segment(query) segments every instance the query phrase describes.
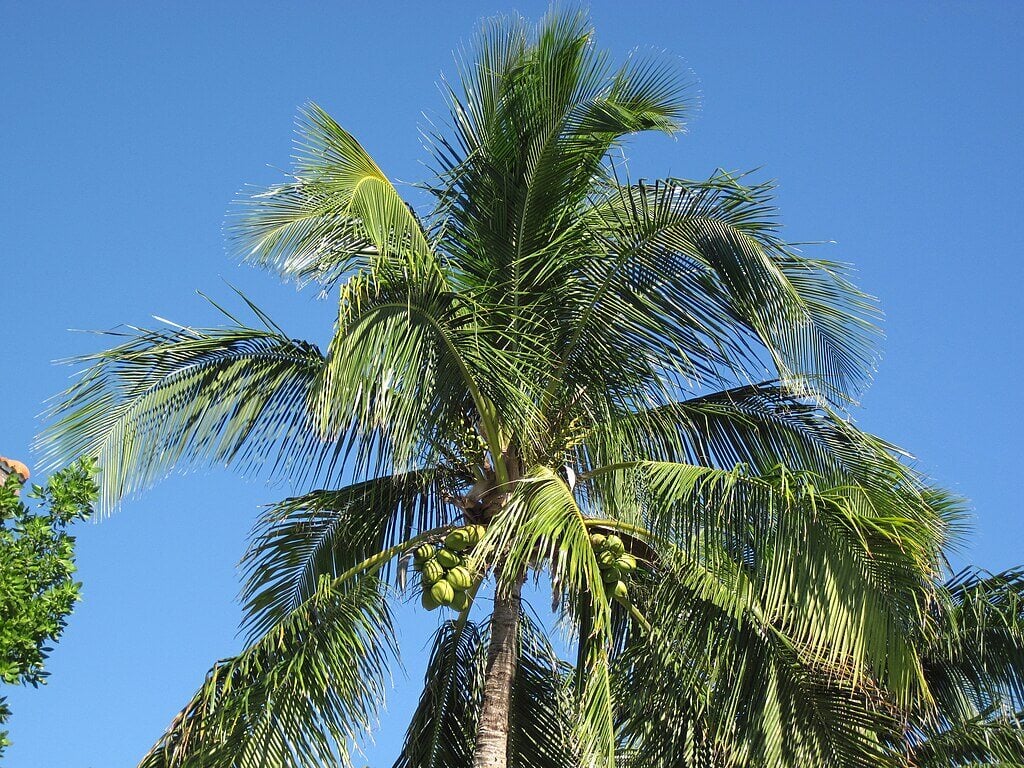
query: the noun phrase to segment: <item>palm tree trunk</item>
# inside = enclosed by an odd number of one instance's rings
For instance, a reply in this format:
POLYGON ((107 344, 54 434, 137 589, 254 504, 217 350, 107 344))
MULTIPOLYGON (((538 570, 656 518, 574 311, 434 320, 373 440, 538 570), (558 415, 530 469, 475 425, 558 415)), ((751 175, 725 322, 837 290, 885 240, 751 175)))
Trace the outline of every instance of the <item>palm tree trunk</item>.
POLYGON ((517 647, 522 583, 524 579, 520 577, 515 580, 511 588, 507 590, 497 590, 494 602, 482 705, 473 759, 473 768, 506 768, 509 730, 509 716, 512 687, 517 661, 517 647))

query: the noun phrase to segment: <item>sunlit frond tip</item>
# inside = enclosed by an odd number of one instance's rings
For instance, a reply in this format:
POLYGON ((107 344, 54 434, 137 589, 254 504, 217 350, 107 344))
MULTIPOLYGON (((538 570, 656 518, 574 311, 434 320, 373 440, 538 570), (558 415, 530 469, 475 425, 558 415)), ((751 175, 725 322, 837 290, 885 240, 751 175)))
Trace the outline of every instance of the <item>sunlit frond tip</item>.
POLYGON ((359 269, 385 267, 391 262, 422 267, 429 264, 429 247, 418 217, 358 141, 317 105, 310 103, 299 113, 297 151, 291 177, 286 181, 240 199, 241 209, 228 219, 229 247, 243 260, 275 270, 302 285, 313 281, 326 287, 359 269))

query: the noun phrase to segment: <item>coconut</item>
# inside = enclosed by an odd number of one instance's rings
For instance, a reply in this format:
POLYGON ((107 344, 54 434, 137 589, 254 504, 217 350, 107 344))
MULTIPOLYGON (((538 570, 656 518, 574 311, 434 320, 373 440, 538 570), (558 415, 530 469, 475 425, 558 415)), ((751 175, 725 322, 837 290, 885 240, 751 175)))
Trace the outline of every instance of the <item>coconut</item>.
POLYGON ((462 566, 457 566, 449 571, 445 578, 452 586, 456 591, 468 589, 472 583, 472 577, 468 569, 462 566))
POLYGON ((623 578, 623 574, 620 569, 614 566, 612 566, 601 571, 602 580, 606 583, 614 583, 623 578))
POLYGON ((446 569, 450 569, 459 566, 463 559, 456 553, 447 548, 443 548, 437 552, 436 561, 446 569))
POLYGON ((603 534, 595 533, 590 535, 589 539, 592 547, 596 550, 600 550, 604 545, 606 541, 607 537, 603 534))
POLYGON ((612 534, 607 537, 604 544, 606 550, 614 553, 616 557, 624 553, 624 544, 619 536, 612 534))
POLYGON ((458 611, 462 611, 469 606, 469 595, 464 591, 456 591, 453 598, 449 604, 451 608, 458 611))
POLYGON ((421 597, 421 603, 422 607, 429 611, 432 611, 439 607, 440 603, 436 601, 429 590, 423 590, 421 597))
POLYGON ((465 551, 471 544, 471 532, 466 528, 459 528, 450 532, 445 539, 445 547, 450 550, 457 552, 465 551))
POLYGON ((625 553, 618 558, 615 562, 615 567, 624 572, 630 572, 636 569, 637 565, 637 562, 635 557, 627 553, 625 553))
POLYGON ((450 604, 454 597, 455 591, 449 583, 445 580, 440 580, 432 585, 430 589, 430 594, 439 604, 446 605, 450 604))
POLYGON ((425 563, 422 570, 422 578, 424 583, 429 585, 435 583, 444 577, 445 573, 445 569, 436 558, 425 563))
POLYGON ((435 547, 429 544, 425 544, 416 548, 413 554, 415 563, 420 565, 432 559, 435 555, 435 547))
POLYGON ((482 525, 477 524, 468 527, 470 534, 470 542, 473 547, 480 542, 486 533, 486 528, 482 525))
POLYGON ((597 558, 600 567, 604 568, 613 566, 617 558, 616 554, 608 550, 605 550, 598 553, 597 558))
POLYGON ((613 588, 613 595, 616 599, 624 601, 628 598, 628 588, 625 582, 620 580, 621 581, 616 582, 613 588))

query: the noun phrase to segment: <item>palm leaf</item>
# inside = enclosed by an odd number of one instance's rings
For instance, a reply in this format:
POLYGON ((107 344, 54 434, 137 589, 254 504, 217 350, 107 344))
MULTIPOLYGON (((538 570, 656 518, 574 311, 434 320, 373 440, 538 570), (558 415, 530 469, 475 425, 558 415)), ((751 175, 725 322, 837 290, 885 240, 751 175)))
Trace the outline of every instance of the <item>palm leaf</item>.
POLYGON ((994 768, 1019 768, 1024 765, 1024 713, 992 716, 992 713, 983 713, 939 732, 926 733, 923 739, 909 750, 908 763, 919 768, 973 768, 977 766, 990 766, 994 768))
POLYGON ((658 572, 644 585, 636 585, 634 600, 654 629, 635 633, 615 664, 616 691, 621 704, 620 733, 634 764, 733 766, 849 765, 870 766, 895 764, 878 734, 892 727, 886 711, 848 669, 827 666, 774 619, 743 568, 703 564, 679 550, 659 560, 658 572), (645 690, 644 697, 630 696, 628 691, 645 690))
POLYGON ((967 722, 988 713, 1014 712, 1024 708, 1024 570, 1018 568, 995 574, 988 574, 976 569, 965 569, 947 581, 938 591, 929 611, 932 622, 927 629, 924 665, 935 704, 919 712, 918 717, 930 730, 941 729, 944 721, 967 722))
POLYGON ((327 580, 319 591, 272 630, 235 657, 219 662, 208 674, 204 684, 140 764, 140 768, 254 768, 273 764, 313 768, 324 764, 350 766, 349 744, 368 730, 383 699, 386 666, 397 651, 381 584, 371 576, 339 588, 327 580))
POLYGON ((764 613, 800 642, 802 649, 830 666, 851 665, 854 670, 874 670, 902 703, 924 694, 922 671, 912 632, 922 619, 921 606, 932 591, 922 574, 938 572, 943 530, 941 514, 918 497, 914 508, 898 497, 880 499, 855 486, 815 486, 821 478, 793 474, 780 466, 773 475, 751 476, 740 468, 731 471, 667 462, 639 462, 607 473, 632 475, 632 481, 618 487, 639 495, 614 504, 615 517, 648 530, 658 539, 674 543, 710 567, 743 568, 763 604, 764 613), (622 512, 632 509, 638 518, 622 512))
POLYGON ((402 751, 393 768, 470 768, 483 687, 483 664, 486 645, 480 629, 472 622, 446 621, 436 633, 425 676, 423 693, 410 723, 402 751))
POLYGON ((520 617, 519 653, 510 703, 509 768, 577 768, 581 763, 572 725, 576 715, 569 689, 572 679, 572 667, 559 659, 543 631, 524 610, 520 617))
POLYGON ((177 326, 153 330, 137 329, 112 335, 128 339, 112 349, 76 360, 89 366, 74 385, 61 395, 49 413, 53 421, 38 439, 48 463, 56 465, 78 456, 96 457, 101 467, 101 505, 108 509, 124 496, 142 490, 176 466, 202 459, 246 468, 263 465, 268 458, 271 471, 296 478, 330 475, 340 454, 341 444, 318 437, 306 407, 325 363, 323 356, 314 345, 290 338, 269 323, 263 328, 238 327, 199 329, 177 326))
POLYGON ((504 552, 502 574, 525 573, 533 561, 544 561, 550 568, 552 581, 569 596, 562 604, 568 607, 582 605, 584 597, 592 595, 586 617, 579 615, 570 617, 577 625, 586 620, 589 632, 581 652, 585 667, 580 679, 584 680, 579 696, 579 711, 575 719, 578 743, 582 754, 597 765, 611 766, 614 762, 614 714, 609 675, 609 654, 612 636, 609 606, 595 555, 590 545, 585 518, 570 490, 562 479, 549 470, 538 468, 528 475, 513 493, 506 506, 491 524, 480 546, 484 558, 491 552, 504 552))
POLYGON ((418 219, 366 151, 320 107, 311 103, 300 113, 298 155, 293 180, 252 196, 245 204, 244 212, 234 220, 230 233, 235 248, 247 260, 276 270, 303 283, 314 281, 326 286, 363 269, 375 271, 397 268, 437 269, 418 219))
MULTIPOLYGON (((468 768, 472 763, 472 755, 483 692, 485 662, 490 628, 459 620, 445 622, 436 634, 425 677, 424 690, 409 727, 403 749, 394 768, 468 768)), ((509 765, 513 768, 577 768, 579 760, 572 742, 572 702, 565 691, 570 669, 558 659, 543 633, 525 611, 520 614, 516 669, 511 692, 508 751, 509 765)))
POLYGON ((281 621, 314 594, 322 578, 336 578, 370 557, 426 531, 446 524, 448 519, 433 472, 421 471, 359 482, 337 490, 321 490, 288 499, 269 508, 254 527, 252 542, 242 561, 245 583, 242 593, 248 631, 260 634, 281 621))
POLYGON ((802 257, 778 238, 770 204, 771 186, 746 187, 725 174, 703 182, 669 179, 652 184, 614 185, 584 218, 586 229, 605 243, 606 259, 594 264, 589 300, 583 293, 577 322, 560 356, 566 366, 562 377, 573 377, 574 368, 593 369, 598 361, 577 356, 611 354, 627 339, 630 349, 647 348, 652 361, 689 360, 683 373, 701 374, 706 368, 735 376, 763 368, 755 349, 761 346, 790 388, 837 400, 856 393, 868 380, 876 358, 873 302, 846 281, 837 265, 802 257))

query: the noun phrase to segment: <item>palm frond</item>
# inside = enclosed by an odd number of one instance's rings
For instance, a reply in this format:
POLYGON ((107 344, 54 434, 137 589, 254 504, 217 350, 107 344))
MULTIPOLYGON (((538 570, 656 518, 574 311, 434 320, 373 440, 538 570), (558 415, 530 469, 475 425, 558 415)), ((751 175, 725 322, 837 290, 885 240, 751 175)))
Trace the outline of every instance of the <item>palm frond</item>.
POLYGON ((393 768, 470 768, 482 693, 486 642, 481 629, 471 622, 447 621, 438 630, 427 666, 423 692, 409 726, 401 753, 393 768))
POLYGON ((949 580, 938 592, 931 609, 932 636, 925 652, 925 669, 940 717, 968 720, 995 708, 1002 712, 1024 710, 1024 569, 1019 568, 989 575, 976 569, 966 569, 949 580))
POLYGON ((510 432, 518 426, 537 422, 529 388, 507 376, 509 369, 527 373, 539 362, 512 355, 496 343, 487 320, 473 307, 449 292, 436 281, 405 282, 402 278, 380 283, 368 277, 349 281, 343 289, 339 317, 316 400, 317 419, 322 431, 329 436, 353 428, 383 471, 403 471, 411 464, 434 463, 438 447, 465 430, 466 420, 478 421, 492 456, 500 455, 498 413, 502 414, 500 429, 510 432))
POLYGON ((307 405, 324 366, 324 355, 312 344, 290 338, 270 324, 263 328, 236 327, 203 329, 175 326, 152 330, 134 328, 111 335, 128 339, 111 349, 74 361, 88 366, 73 385, 57 398, 49 413, 51 423, 38 439, 48 464, 58 465, 79 456, 96 457, 101 467, 101 508, 108 509, 123 497, 146 488, 174 467, 203 460, 246 468, 259 465, 295 478, 330 475, 342 449, 338 441, 322 440, 316 433, 307 405))
POLYGON ((894 721, 875 693, 850 667, 828 665, 823 657, 814 654, 767 610, 759 591, 743 567, 702 564, 679 549, 661 558, 655 574, 636 586, 634 600, 654 629, 631 634, 629 643, 615 663, 616 694, 620 705, 620 734, 634 764, 704 766, 895 765, 894 758, 878 734, 891 731, 894 721), (635 690, 645 690, 643 698, 627 694, 635 690))
MULTIPOLYGON (((251 633, 262 634, 281 621, 314 594, 322 578, 336 578, 370 557, 426 531, 449 523, 450 514, 443 504, 438 471, 420 471, 376 478, 333 490, 321 490, 288 499, 267 509, 254 528, 251 544, 242 561, 245 583, 242 593, 247 630, 251 633)), ((386 581, 390 565, 385 565, 382 572, 386 581)))
POLYGON ((888 498, 856 486, 815 485, 822 479, 808 474, 795 475, 780 465, 772 475, 752 476, 741 467, 729 471, 669 462, 641 462, 608 472, 633 475, 618 487, 637 496, 612 506, 614 518, 631 509, 638 517, 622 514, 625 522, 640 525, 658 539, 675 543, 697 560, 713 567, 740 568, 752 582, 767 615, 797 641, 805 653, 820 657, 829 666, 850 664, 854 670, 872 670, 902 703, 926 694, 913 631, 923 619, 922 606, 932 591, 926 575, 938 573, 944 528, 942 517, 922 496, 891 494, 888 498))
MULTIPOLYGON (((585 668, 576 721, 576 731, 581 753, 596 765, 612 766, 614 762, 614 712, 609 680, 609 655, 611 640, 610 606, 605 595, 595 554, 591 546, 584 516, 571 491, 562 479, 548 469, 537 468, 522 480, 499 515, 495 517, 480 546, 484 556, 491 552, 503 552, 503 573, 526 573, 533 563, 544 562, 550 569, 552 581, 569 596, 562 604, 568 607, 582 605, 585 598, 589 597, 587 615, 589 634, 582 652, 585 668)), ((576 615, 573 620, 578 623, 584 618, 576 615)))
POLYGON ((876 359, 876 305, 847 281, 838 265, 802 257, 777 236, 768 185, 746 186, 725 174, 703 182, 668 179, 651 184, 613 185, 584 218, 586 228, 604 243, 605 259, 593 264, 589 299, 582 293, 578 319, 559 356, 563 363, 562 378, 573 379, 577 368, 599 368, 601 354, 612 354, 625 341, 632 350, 646 349, 652 361, 683 359, 693 375, 708 369, 740 379, 760 378, 765 363, 757 350, 763 350, 789 388, 843 403, 868 382, 876 359))
POLYGON ((312 281, 328 286, 360 270, 378 271, 391 269, 436 272, 437 266, 418 218, 363 147, 316 104, 310 104, 300 113, 298 149, 294 174, 289 182, 274 186, 244 201, 244 212, 235 218, 229 231, 233 246, 245 260, 276 269, 285 277, 297 279, 302 284, 312 281))
POLYGON ((337 586, 326 580, 316 594, 239 655, 215 664, 203 685, 140 764, 140 768, 254 768, 273 765, 313 768, 324 765, 351 766, 350 743, 364 734, 373 723, 384 694, 386 670, 397 651, 382 583, 367 575, 357 583, 337 586))
POLYGON ((603 176, 602 164, 613 145, 625 135, 647 130, 676 131, 690 110, 687 81, 673 61, 635 56, 624 66, 614 70, 593 43, 594 31, 585 13, 551 14, 534 27, 518 18, 486 21, 460 67, 463 94, 449 90, 454 139, 436 136, 435 156, 440 167, 439 209, 444 221, 444 243, 456 270, 496 292, 507 292, 513 308, 559 283, 560 267, 572 262, 572 243, 553 252, 550 247, 571 231, 572 211, 584 202, 595 177, 603 176))
POLYGON ((936 733, 927 734, 924 739, 909 749, 908 764, 921 768, 974 768, 978 766, 990 766, 994 768, 1019 768, 1024 765, 1024 713, 994 716, 990 713, 982 713, 977 716, 936 733))
POLYGON ((524 610, 520 617, 519 653, 510 703, 509 768, 578 768, 581 764, 579 750, 575 742, 573 723, 576 714, 570 688, 572 680, 572 667, 559 659, 543 631, 524 610))
POLYGON ((678 461, 725 469, 744 463, 758 472, 767 472, 780 463, 794 470, 804 470, 833 479, 884 477, 887 488, 892 485, 892 476, 909 474, 896 447, 860 430, 831 411, 786 389, 780 382, 770 381, 724 390, 622 416, 596 425, 583 443, 588 454, 582 463, 595 466, 639 459, 678 461))

